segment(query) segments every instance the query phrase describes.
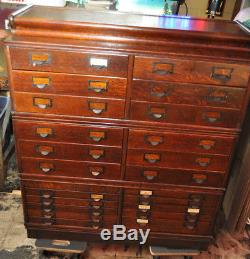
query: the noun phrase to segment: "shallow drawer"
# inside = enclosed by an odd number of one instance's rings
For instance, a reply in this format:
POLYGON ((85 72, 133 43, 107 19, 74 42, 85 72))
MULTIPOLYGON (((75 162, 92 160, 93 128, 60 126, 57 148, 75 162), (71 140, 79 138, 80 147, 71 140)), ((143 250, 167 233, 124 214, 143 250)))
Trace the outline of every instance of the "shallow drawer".
POLYGON ((131 106, 130 119, 135 120, 150 121, 152 122, 182 124, 196 125, 213 127, 236 128, 240 128, 240 121, 241 113, 239 110, 216 108, 203 107, 166 104, 148 103, 144 102, 132 101, 131 106))
POLYGON ((116 163, 121 163, 121 157, 122 151, 120 148, 110 147, 96 146, 73 144, 57 143, 32 141, 20 140, 17 145, 18 145, 18 149, 23 157, 32 157, 43 158, 72 160, 85 161, 99 162, 116 163))
POLYGON ((87 162, 74 161, 70 161, 51 159, 44 159, 24 158, 24 157, 19 160, 19 169, 21 173, 26 174, 38 175, 58 177, 74 177, 81 178, 104 179, 120 179, 120 165, 116 164, 110 164, 87 162))
POLYGON ((87 193, 90 195, 91 193, 95 194, 96 193, 103 194, 107 193, 108 194, 114 194, 114 196, 112 196, 117 198, 116 194, 117 196, 120 192, 119 188, 103 186, 101 185, 90 185, 86 183, 84 184, 80 183, 76 183, 52 181, 45 181, 47 180, 40 181, 32 180, 34 181, 28 180, 21 180, 23 188, 30 188, 37 192, 40 192, 40 190, 51 191, 56 191, 56 193, 60 193, 61 198, 62 197, 69 197, 73 198, 74 197, 79 198, 81 194, 87 193))
POLYGON ((185 223, 184 219, 182 220, 160 220, 160 219, 155 221, 145 220, 139 221, 144 223, 138 223, 138 219, 137 218, 133 218, 123 217, 122 220, 122 224, 123 224, 129 229, 133 228, 137 229, 141 228, 142 229, 150 229, 152 233, 153 232, 166 233, 180 234, 201 235, 211 235, 213 226, 213 222, 200 222, 196 224, 196 226, 191 229, 190 230, 191 227, 186 226, 185 223), (149 222, 145 224, 144 222, 149 222))
POLYGON ((76 52, 42 49, 11 48, 10 49, 10 53, 11 63, 12 69, 23 70, 47 71, 56 72, 75 73, 89 75, 112 76, 127 77, 128 61, 128 56, 124 55, 111 54, 105 53, 101 54, 95 53, 91 53, 80 51, 76 52))
POLYGON ((207 155, 187 153, 181 153, 166 151, 157 151, 138 149, 129 149, 127 156, 127 165, 135 165, 147 167, 147 166, 164 167, 171 169, 173 168, 178 169, 184 169, 208 171, 221 172, 223 173, 227 171, 229 166, 230 160, 230 156, 216 155, 207 155))
POLYGON ((80 97, 70 96, 50 95, 40 94, 38 95, 30 93, 25 93, 17 92, 13 94, 13 106, 16 112, 26 112, 48 114, 80 116, 93 117, 124 118, 124 109, 125 101, 123 100, 107 99, 103 99, 80 97))
POLYGON ((211 84, 222 85, 226 85, 239 86, 246 87, 248 83, 249 78, 250 70, 249 66, 245 65, 241 65, 226 63, 221 63, 202 61, 197 61, 181 59, 177 59, 156 57, 150 57, 136 56, 134 66, 134 78, 142 79, 165 80, 176 82, 187 82, 211 84))
POLYGON ((201 171, 183 170, 169 169, 149 167, 133 166, 127 166, 126 169, 125 179, 129 181, 138 182, 143 182, 163 184, 186 185, 191 186, 214 187, 222 187, 225 185, 226 175, 221 173, 217 173, 201 171))
POLYGON ((244 100, 246 95, 246 89, 229 87, 219 87, 200 85, 183 84, 179 84, 168 82, 145 81, 141 80, 133 80, 132 87, 132 93, 131 100, 137 100, 155 102, 163 103, 182 104, 195 105, 199 106, 224 107, 240 109, 243 105, 244 100))
POLYGON ((231 137, 213 136, 209 135, 195 134, 177 133, 173 132, 148 131, 144 130, 137 130, 131 129, 129 131, 128 148, 142 148, 156 150, 167 150, 175 152, 183 152, 206 153, 217 154, 230 155, 234 146, 235 142, 235 138, 231 137))
POLYGON ((123 139, 123 129, 115 127, 105 127, 89 125, 81 125, 61 123, 48 123, 44 122, 30 121, 14 120, 15 135, 17 139, 40 140, 63 142, 75 143, 84 144, 94 144, 112 146, 116 146, 121 147, 123 139))
POLYGON ((127 79, 116 78, 98 77, 77 75, 73 75, 54 73, 37 72, 23 71, 12 71, 12 86, 15 91, 41 93, 55 94, 68 95, 85 96, 106 97, 124 99, 126 95, 126 89, 127 79))

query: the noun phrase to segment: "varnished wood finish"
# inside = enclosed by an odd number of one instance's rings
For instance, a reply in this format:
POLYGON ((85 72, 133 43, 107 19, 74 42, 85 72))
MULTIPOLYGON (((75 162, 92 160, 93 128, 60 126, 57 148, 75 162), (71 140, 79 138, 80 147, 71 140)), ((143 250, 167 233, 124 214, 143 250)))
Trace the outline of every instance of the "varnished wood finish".
POLYGON ((84 10, 34 7, 12 20, 12 34, 6 41, 6 53, 8 60, 13 106, 14 128, 17 143, 18 163, 21 177, 25 222, 29 237, 37 238, 62 239, 89 240, 100 240, 100 230, 116 224, 125 224, 127 228, 151 228, 147 244, 164 245, 205 249, 214 236, 214 227, 227 184, 231 164, 244 117, 249 94, 249 37, 236 25, 230 22, 182 18, 133 15, 110 12, 88 12, 84 10))

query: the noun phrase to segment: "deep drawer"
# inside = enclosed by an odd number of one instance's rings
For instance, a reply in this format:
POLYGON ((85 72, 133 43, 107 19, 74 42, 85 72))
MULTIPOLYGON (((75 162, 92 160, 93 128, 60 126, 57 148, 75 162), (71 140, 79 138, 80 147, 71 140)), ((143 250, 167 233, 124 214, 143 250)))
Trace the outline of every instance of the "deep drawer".
POLYGON ((14 124, 15 132, 16 139, 22 139, 46 141, 64 142, 84 144, 94 144, 112 146, 116 146, 121 147, 123 138, 123 129, 115 127, 86 125, 81 125, 61 123, 48 123, 44 122, 30 121, 14 120, 14 124))
POLYGON ((110 164, 87 162, 74 161, 70 161, 51 159, 44 159, 24 158, 24 157, 19 160, 19 168, 20 172, 24 174, 41 175, 45 176, 70 177, 84 178, 101 179, 120 179, 120 165, 116 164, 110 164))
POLYGON ((133 80, 132 89, 132 94, 131 99, 134 100, 154 102, 164 103, 181 104, 195 105, 199 106, 224 107, 239 109, 243 106, 244 101, 246 93, 246 89, 229 87, 223 87, 199 85, 183 84, 179 84, 168 82, 147 81, 139 80, 133 80))
POLYGON ((127 156, 127 165, 135 165, 147 167, 147 166, 164 167, 171 169, 185 169, 207 171, 222 172, 222 173, 226 172, 229 166, 230 157, 221 155, 211 155, 207 154, 202 155, 189 153, 178 153, 167 151, 157 151, 138 149, 129 149, 127 156))
POLYGON ((18 144, 18 150, 21 150, 22 157, 30 157, 58 159, 70 160, 87 161, 98 162, 117 163, 121 163, 121 158, 122 150, 119 148, 112 147, 94 146, 86 145, 72 144, 44 142, 38 142, 23 140, 19 140, 17 146, 18 144))
POLYGON ((217 127, 232 128, 240 128, 240 119, 241 113, 239 110, 216 108, 204 107, 190 106, 167 104, 162 104, 132 101, 131 106, 130 119, 135 120, 147 121, 163 123, 185 124, 201 126, 217 127))
POLYGON ((26 112, 48 114, 80 116, 93 117, 97 117, 118 118, 124 118, 124 108, 125 102, 124 100, 108 99, 102 99, 70 96, 50 95, 15 92, 13 95, 13 106, 16 112, 26 112))
POLYGON ((225 183, 226 175, 221 173, 217 173, 201 171, 184 170, 168 169, 151 167, 131 166, 127 166, 126 169, 125 179, 129 181, 138 182, 143 182, 163 184, 186 185, 191 186, 214 187, 224 187, 225 183))
POLYGON ((127 77, 128 61, 128 56, 124 55, 111 54, 105 53, 101 54, 95 53, 91 53, 80 51, 77 52, 42 49, 37 49, 15 48, 10 48, 10 53, 11 63, 12 69, 22 70, 45 71, 71 73, 90 75, 108 76, 112 76, 127 77))
POLYGON ((181 59, 177 59, 156 57, 151 57, 135 56, 134 73, 134 78, 142 79, 157 80, 166 80, 176 82, 187 82, 211 84, 222 85, 228 85, 246 87, 248 83, 249 78, 250 70, 249 66, 245 65, 232 64, 228 63, 221 63, 202 61, 197 61, 181 59))
POLYGON ((230 155, 234 146, 235 138, 233 137, 211 136, 211 135, 179 133, 171 132, 151 131, 130 129, 129 132, 128 147, 131 149, 142 148, 156 150, 166 150, 174 152, 185 152, 189 153, 193 152, 198 154, 203 153, 230 155))
POLYGON ((87 96, 102 97, 109 97, 113 98, 124 99, 126 95, 126 89, 127 79, 116 78, 98 77, 77 75, 73 75, 56 73, 36 72, 24 71, 12 71, 12 86, 15 91, 27 92, 40 93, 57 94, 66 95, 87 96))

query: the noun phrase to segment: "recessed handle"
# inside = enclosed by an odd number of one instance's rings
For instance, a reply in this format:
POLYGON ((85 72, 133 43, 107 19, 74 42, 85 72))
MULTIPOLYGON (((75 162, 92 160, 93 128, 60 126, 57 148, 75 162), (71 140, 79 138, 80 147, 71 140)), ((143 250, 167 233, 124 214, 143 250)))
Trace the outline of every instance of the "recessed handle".
POLYGON ((205 198, 201 195, 197 194, 192 194, 190 195, 189 196, 189 201, 193 201, 194 202, 199 203, 205 198))
POLYGON ((103 158, 105 153, 104 150, 100 149, 91 149, 90 151, 89 149, 89 154, 93 159, 98 160, 102 158, 102 156, 103 158))
POLYGON ((93 229, 96 230, 100 229, 101 226, 97 223, 93 223, 92 226, 93 229))
POLYGON ((229 96, 228 97, 228 92, 226 91, 219 90, 212 88, 211 90, 210 88, 209 95, 205 98, 208 102, 219 103, 225 103, 227 100, 229 96))
POLYGON ((104 69, 108 68, 108 59, 106 58, 90 57, 89 61, 90 67, 92 67, 98 69, 104 69))
POLYGON ((53 129, 51 128, 47 128, 39 127, 37 128, 36 129, 36 134, 39 136, 43 138, 48 138, 48 137, 53 135, 53 129))
POLYGON ((148 171, 143 171, 143 176, 147 179, 145 180, 151 181, 155 180, 158 176, 158 172, 156 171, 150 171, 146 170, 148 171))
POLYGON ((161 155, 156 153, 145 153, 144 156, 144 160, 148 162, 149 163, 153 164, 159 162, 161 158, 161 155))
POLYGON ((202 184, 206 182, 207 180, 207 175, 201 174, 193 174, 192 177, 192 181, 196 183, 197 184, 202 184))
POLYGON ((153 146, 157 146, 161 144, 162 142, 163 144, 164 137, 160 136, 150 135, 146 135, 145 138, 146 143, 147 143, 153 146))
POLYGON ((162 98, 165 97, 170 96, 171 92, 172 89, 168 88, 161 87, 155 86, 154 85, 151 89, 151 93, 150 91, 151 96, 158 98, 162 98))
POLYGON ((226 82, 232 79, 231 78, 231 77, 234 69, 232 68, 220 67, 212 67, 212 69, 211 78, 212 78, 219 81, 226 82))
POLYGON ((206 150, 212 150, 210 149, 214 148, 216 142, 212 140, 201 140, 199 144, 199 146, 206 150))
POLYGON ((54 152, 54 148, 50 146, 37 146, 37 152, 44 156, 47 156, 53 153, 54 152))
POLYGON ((196 223, 189 222, 185 222, 184 225, 187 229, 191 230, 195 229, 196 225, 196 223))
POLYGON ((89 134, 89 138, 95 142, 99 142, 104 139, 105 139, 106 135, 106 132, 100 131, 90 131, 89 134))
POLYGON ((156 120, 160 120, 165 118, 166 116, 166 109, 163 107, 149 107, 149 117, 156 120))
POLYGON ((204 114, 203 112, 203 117, 206 121, 210 123, 214 123, 220 121, 221 119, 221 113, 219 112, 205 112, 204 114))
POLYGON ((50 78, 46 77, 33 77, 32 79, 33 85, 32 83, 33 87, 35 87, 39 89, 43 89, 47 87, 49 87, 50 83, 50 78))
POLYGON ((41 109, 47 109, 51 107, 52 107, 52 100, 48 98, 40 98, 34 97, 33 100, 33 105, 41 109))
POLYGON ((43 163, 43 162, 39 164, 39 167, 42 172, 47 173, 54 171, 55 167, 54 169, 54 164, 52 163, 43 163))
POLYGON ((96 115, 100 115, 107 110, 107 104, 103 102, 89 102, 89 110, 93 112, 96 115))
POLYGON ((89 167, 89 171, 91 174, 91 175, 96 177, 102 175, 104 171, 104 168, 102 167, 89 167))
POLYGON ((154 74, 161 75, 161 76, 173 74, 174 72, 174 65, 173 63, 163 62, 155 62, 154 64, 153 62, 152 73, 154 74))
POLYGON ((51 64, 51 58, 50 54, 46 53, 31 53, 31 63, 33 67, 42 66, 46 65, 51 64))
POLYGON ((98 93, 107 92, 108 90, 108 81, 91 80, 90 80, 88 82, 88 89, 96 93, 98 93))
POLYGON ((202 167, 208 167, 208 166, 211 162, 211 158, 203 157, 199 157, 201 158, 197 158, 196 161, 197 164, 202 167))

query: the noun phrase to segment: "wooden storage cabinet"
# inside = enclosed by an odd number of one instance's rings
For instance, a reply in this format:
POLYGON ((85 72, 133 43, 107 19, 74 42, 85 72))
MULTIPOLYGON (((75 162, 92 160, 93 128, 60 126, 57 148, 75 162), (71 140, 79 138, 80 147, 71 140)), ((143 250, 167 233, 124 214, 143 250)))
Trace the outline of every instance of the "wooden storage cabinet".
POLYGON ((12 34, 6 41, 6 54, 8 58, 13 106, 13 120, 23 197, 25 221, 29 236, 35 238, 46 238, 86 240, 99 241, 101 228, 111 228, 115 224, 123 224, 128 228, 151 228, 148 244, 190 247, 205 249, 214 236, 215 224, 220 211, 232 160, 244 117, 249 94, 249 38, 235 24, 221 21, 203 21, 206 25, 203 30, 197 29, 199 20, 188 20, 190 28, 181 25, 185 18, 174 18, 175 30, 168 26, 168 17, 147 17, 136 15, 105 13, 99 13, 67 9, 59 11, 55 8, 33 7, 12 20, 12 34), (153 26, 142 24, 146 18, 153 26), (48 11, 51 15, 49 19, 44 16, 48 11), (39 24, 34 18, 39 13, 39 24), (163 18, 165 23, 156 22, 163 18), (69 19, 74 16, 78 22, 69 19), (208 34, 210 44, 206 45, 208 34), (113 24, 106 22, 112 18, 113 24), (89 24, 89 14, 92 18, 89 24))

